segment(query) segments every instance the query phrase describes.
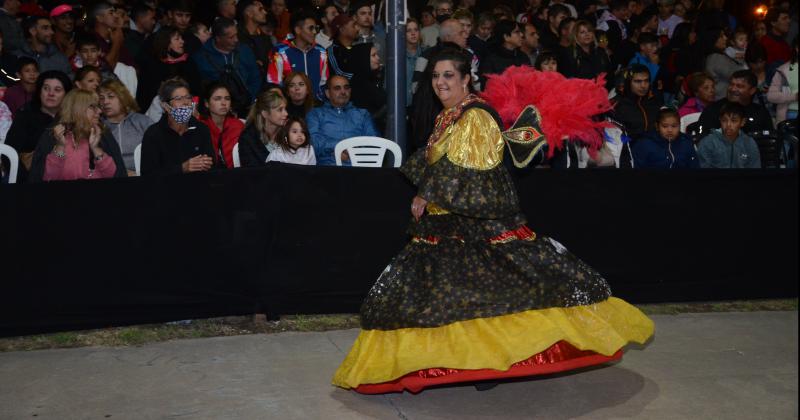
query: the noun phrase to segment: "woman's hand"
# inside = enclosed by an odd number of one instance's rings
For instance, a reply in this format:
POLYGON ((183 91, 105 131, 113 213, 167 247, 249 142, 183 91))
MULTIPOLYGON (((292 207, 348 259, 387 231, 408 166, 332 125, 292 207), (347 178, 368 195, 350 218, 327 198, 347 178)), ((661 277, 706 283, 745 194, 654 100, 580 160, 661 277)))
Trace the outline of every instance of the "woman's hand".
POLYGON ((54 137, 56 141, 56 145, 61 147, 65 146, 65 136, 66 128, 63 124, 59 124, 53 127, 53 131, 54 137))
POLYGON ((182 164, 182 171, 185 173, 193 172, 204 171, 210 170, 213 164, 213 159, 206 155, 198 155, 186 161, 182 164))
POLYGON ((90 131, 89 140, 89 145, 92 152, 95 157, 101 157, 105 154, 100 144, 101 136, 101 129, 97 126, 93 126, 90 131))
POLYGON ((412 201, 411 208, 411 212, 416 221, 420 219, 424 213, 427 203, 427 201, 421 197, 415 196, 412 201))

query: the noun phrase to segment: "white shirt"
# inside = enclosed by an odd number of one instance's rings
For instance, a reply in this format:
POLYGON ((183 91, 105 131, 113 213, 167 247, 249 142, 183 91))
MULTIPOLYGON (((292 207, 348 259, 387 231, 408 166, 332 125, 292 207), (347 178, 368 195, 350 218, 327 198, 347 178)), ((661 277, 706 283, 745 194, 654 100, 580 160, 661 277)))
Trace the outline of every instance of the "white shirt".
POLYGON ((428 26, 421 29, 422 42, 421 43, 425 48, 429 48, 434 46, 437 44, 439 35, 439 24, 433 24, 435 25, 428 26))
POLYGON ((278 147, 270 153, 265 162, 273 161, 293 164, 306 165, 316 165, 316 160, 313 146, 309 144, 308 146, 293 150, 286 150, 282 147, 278 147))
POLYGON ((658 19, 658 35, 662 35, 665 34, 671 39, 676 26, 684 21, 683 19, 674 14, 665 20, 658 19))

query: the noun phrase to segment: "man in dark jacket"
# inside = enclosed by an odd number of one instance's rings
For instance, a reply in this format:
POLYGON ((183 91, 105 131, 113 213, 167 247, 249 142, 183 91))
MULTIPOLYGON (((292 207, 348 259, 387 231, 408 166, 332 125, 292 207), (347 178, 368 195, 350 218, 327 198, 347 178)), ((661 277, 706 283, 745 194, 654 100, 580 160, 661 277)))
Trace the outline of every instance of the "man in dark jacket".
POLYGON ((626 74, 624 91, 622 95, 615 98, 614 119, 623 124, 629 137, 634 141, 644 132, 655 129, 655 124, 659 110, 662 105, 662 100, 650 90, 650 71, 644 65, 633 65, 626 74))
POLYGON ((725 98, 718 100, 704 109, 699 119, 699 123, 703 133, 708 133, 714 129, 720 128, 720 111, 725 104, 731 102, 737 103, 743 106, 745 114, 743 132, 748 133, 774 129, 773 121, 767 109, 762 105, 752 101, 757 91, 757 77, 749 70, 735 71, 731 76, 725 98))
POLYGON ((523 35, 519 24, 513 21, 503 20, 496 25, 494 35, 495 47, 491 49, 487 58, 481 63, 480 72, 482 82, 485 86, 486 79, 485 75, 490 74, 499 74, 509 67, 514 66, 530 65, 530 60, 528 56, 520 50, 523 40, 523 35))
POLYGON ((262 33, 260 27, 266 24, 267 14, 262 2, 258 0, 240 0, 236 6, 238 19, 238 34, 240 43, 249 47, 253 50, 260 71, 265 75, 267 70, 268 57, 273 46, 270 39, 266 34, 262 33))
POLYGON ((4 49, 12 52, 22 48, 25 42, 21 26, 16 17, 20 7, 20 0, 2 0, 2 7, 0 7, 0 32, 3 35, 4 49))

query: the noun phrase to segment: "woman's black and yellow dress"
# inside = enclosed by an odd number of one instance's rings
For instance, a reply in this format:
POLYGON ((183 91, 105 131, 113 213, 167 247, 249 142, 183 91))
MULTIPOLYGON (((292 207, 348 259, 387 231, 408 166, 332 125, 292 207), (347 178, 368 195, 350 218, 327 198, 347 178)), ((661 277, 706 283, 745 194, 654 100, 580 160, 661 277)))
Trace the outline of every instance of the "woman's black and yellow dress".
POLYGON ((427 149, 412 156, 401 169, 418 187, 418 195, 428 201, 427 214, 409 227, 412 239, 385 269, 369 293, 361 309, 362 331, 332 380, 335 385, 363 393, 416 392, 433 385, 553 373, 617 360, 628 342, 644 343, 654 332, 654 323, 633 306, 613 296, 603 277, 555 241, 532 233, 521 214, 517 194, 507 171, 502 164, 504 142, 497 119, 481 100, 471 94, 459 106, 441 112, 427 149))

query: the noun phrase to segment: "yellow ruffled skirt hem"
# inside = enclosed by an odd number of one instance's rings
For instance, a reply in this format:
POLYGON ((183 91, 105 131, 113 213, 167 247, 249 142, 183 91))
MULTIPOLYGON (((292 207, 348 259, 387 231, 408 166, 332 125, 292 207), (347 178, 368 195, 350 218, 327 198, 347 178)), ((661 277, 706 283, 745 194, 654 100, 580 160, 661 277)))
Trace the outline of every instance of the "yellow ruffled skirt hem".
POLYGON ((637 308, 618 298, 611 297, 605 301, 590 305, 562 308, 531 310, 513 314, 457 322, 440 327, 387 330, 362 330, 342 364, 334 375, 333 384, 343 388, 354 388, 364 384, 377 384, 391 381, 418 370, 433 368, 445 368, 471 370, 484 369, 507 370, 514 364, 541 352, 560 341, 565 341, 580 350, 589 350, 609 357, 630 342, 644 343, 654 334, 654 323, 637 308))

